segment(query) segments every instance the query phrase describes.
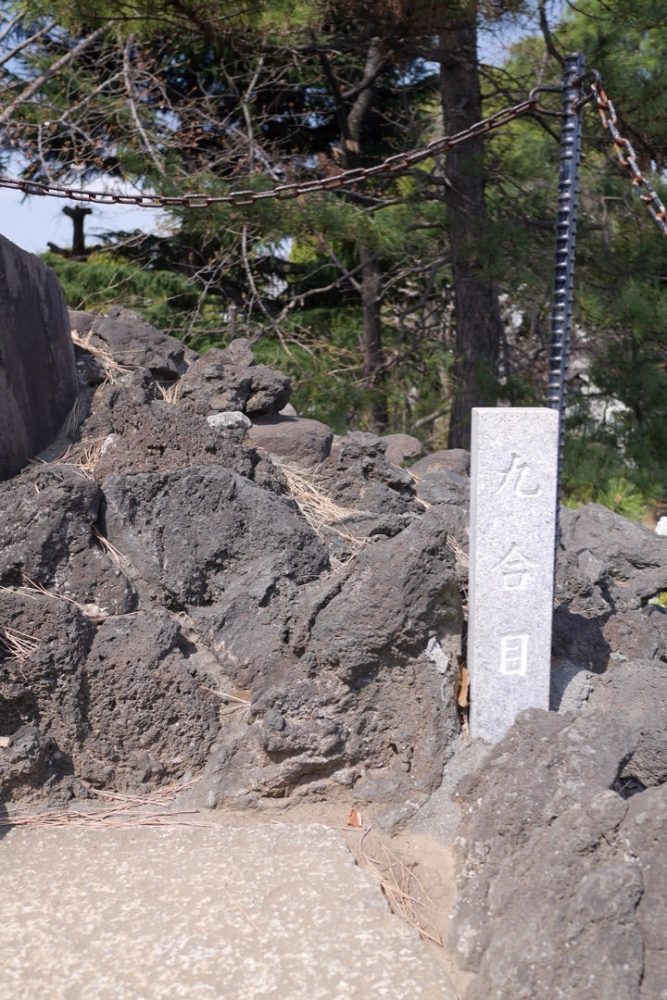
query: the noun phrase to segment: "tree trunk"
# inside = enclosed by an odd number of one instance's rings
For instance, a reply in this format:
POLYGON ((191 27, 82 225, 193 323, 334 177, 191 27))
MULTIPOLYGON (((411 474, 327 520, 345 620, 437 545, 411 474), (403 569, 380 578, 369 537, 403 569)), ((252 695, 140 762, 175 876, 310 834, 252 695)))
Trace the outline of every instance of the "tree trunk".
POLYGON ((76 258, 83 258, 86 254, 84 224, 86 216, 92 214, 92 209, 78 205, 73 207, 66 206, 62 209, 63 213, 69 217, 73 223, 72 256, 76 258))
MULTIPOLYGON (((362 308, 362 334, 361 341, 364 381, 371 394, 370 414, 374 431, 381 434, 387 431, 389 420, 385 384, 386 380, 385 357, 382 340, 381 301, 382 272, 377 256, 361 237, 357 242, 361 270, 359 283, 362 308)), ((358 86, 356 96, 348 110, 339 83, 335 78, 329 61, 322 55, 322 64, 336 101, 341 138, 342 160, 345 169, 351 169, 362 165, 361 148, 361 133, 374 97, 373 85, 383 68, 385 60, 380 39, 375 37, 370 40, 362 79, 358 86)))
POLYGON ((386 432, 389 421, 387 401, 385 389, 386 374, 384 366, 385 360, 382 338, 381 315, 380 311, 381 271, 378 258, 361 240, 358 245, 361 267, 361 288, 363 331, 363 361, 364 381, 372 395, 370 410, 374 432, 381 434, 386 432))
MULTIPOLYGON (((491 405, 495 402, 494 386, 502 329, 496 284, 486 271, 482 244, 486 219, 483 166, 483 139, 478 137, 452 149, 447 155, 446 170, 449 186, 445 189, 453 276, 456 335, 453 373, 454 395, 448 442, 450 448, 470 448, 471 407, 491 405)), ((452 135, 482 118, 480 85, 478 69, 475 3, 471 3, 467 20, 441 34, 442 55, 440 74, 441 103, 446 132, 452 135)))

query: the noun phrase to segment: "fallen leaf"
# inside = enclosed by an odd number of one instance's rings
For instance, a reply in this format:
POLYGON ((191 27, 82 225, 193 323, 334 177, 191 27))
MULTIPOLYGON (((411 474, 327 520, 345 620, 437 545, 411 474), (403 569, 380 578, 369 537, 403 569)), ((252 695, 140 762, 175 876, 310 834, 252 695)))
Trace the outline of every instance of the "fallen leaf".
POLYGON ((464 709, 468 708, 469 704, 469 673, 468 669, 464 664, 460 668, 456 694, 456 702, 459 708, 464 709))
POLYGON ((346 823, 347 826, 358 828, 363 828, 363 822, 361 814, 356 808, 352 808, 348 816, 346 823))

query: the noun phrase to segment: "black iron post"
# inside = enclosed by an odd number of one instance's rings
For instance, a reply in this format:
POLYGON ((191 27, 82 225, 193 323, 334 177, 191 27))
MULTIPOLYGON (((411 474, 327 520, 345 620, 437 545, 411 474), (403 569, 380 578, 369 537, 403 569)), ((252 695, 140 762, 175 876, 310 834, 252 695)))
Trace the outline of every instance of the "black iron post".
POLYGON ((548 392, 548 405, 559 411, 559 432, 556 522, 556 551, 560 537, 559 514, 561 487, 570 333, 572 314, 579 170, 581 143, 581 106, 585 60, 583 53, 572 53, 566 57, 563 68, 562 82, 563 94, 560 139, 560 162, 557 213, 554 286, 552 303, 550 369, 548 392))

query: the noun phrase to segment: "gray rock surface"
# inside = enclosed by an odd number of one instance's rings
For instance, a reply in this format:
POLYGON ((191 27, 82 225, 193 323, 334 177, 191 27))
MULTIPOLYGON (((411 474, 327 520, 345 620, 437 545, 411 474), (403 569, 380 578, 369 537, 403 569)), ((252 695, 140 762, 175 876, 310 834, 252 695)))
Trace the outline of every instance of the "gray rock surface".
POLYGON ((288 998, 292 1000, 367 1000, 386 996, 392 1000, 455 1000, 456 994, 444 971, 413 930, 390 912, 379 888, 355 862, 341 835, 320 825, 271 824, 266 826, 141 829, 12 829, 0 843, 4 890, 0 896, 0 958, 3 1000, 81 1000, 85 997, 146 998, 153 1000, 182 1000, 288 998))
MULTIPOLYGON (((140 368, 147 369, 155 376, 169 379, 182 375, 197 356, 180 341, 158 331, 131 310, 114 307, 103 314, 97 315, 93 321, 91 343, 96 346, 108 349, 116 362, 131 369, 140 368)), ((82 325, 81 314, 74 314, 73 322, 82 325)))
POLYGON ((289 378, 280 373, 254 361, 248 340, 236 340, 225 349, 213 349, 192 364, 180 384, 182 397, 204 403, 211 409, 222 411, 240 411, 252 417, 279 412, 289 401, 291 389, 289 378))
POLYGON ((246 415, 239 411, 220 411, 207 416, 206 421, 208 425, 214 428, 231 429, 247 429, 252 426, 252 422, 246 415))
POLYGON ((297 466, 304 467, 319 466, 329 456, 333 439, 333 432, 322 422, 306 418, 277 415, 257 418, 248 431, 248 438, 252 445, 297 466))
POLYGON ((590 505, 576 510, 561 510, 562 539, 557 571, 553 650, 556 655, 590 670, 601 671, 607 667, 611 655, 630 658, 667 658, 667 613, 647 601, 667 587, 667 539, 658 538, 648 529, 628 521, 599 505, 590 505))
POLYGON ((6 479, 49 445, 57 436, 76 400, 79 390, 64 295, 55 274, 35 256, 25 252, 3 237, 0 237, 0 313, 1 317, 0 386, 0 479, 6 479))
POLYGON ((268 461, 249 448, 243 447, 245 427, 222 428, 210 426, 206 418, 208 411, 189 401, 171 403, 161 398, 147 373, 139 371, 124 385, 105 386, 97 391, 92 406, 92 412, 81 428, 82 437, 103 446, 95 449, 96 459, 95 473, 98 480, 114 473, 129 474, 186 469, 196 465, 215 464, 223 465, 278 491, 284 489, 282 478, 268 461))
POLYGON ((412 477, 408 472, 393 465, 386 458, 386 443, 378 436, 362 432, 351 432, 335 440, 329 457, 320 470, 325 488, 335 502, 358 512, 350 523, 354 531, 369 535, 394 535, 411 522, 414 516, 422 513, 424 508, 417 500, 412 477))
POLYGON ((400 433, 382 435, 382 439, 386 446, 386 456, 388 461, 395 465, 402 466, 407 460, 419 456, 423 450, 423 445, 418 439, 411 435, 400 433))
POLYGON ((103 483, 106 535, 128 562, 141 600, 191 614, 200 634, 213 646, 223 671, 243 688, 258 682, 280 651, 290 602, 296 599, 298 589, 324 572, 328 566, 327 552, 319 538, 293 505, 221 466, 210 465, 167 473, 108 477, 103 483))
POLYGON ((462 967, 477 973, 465 1000, 565 996, 574 1000, 602 997, 654 1000, 664 996, 667 966, 664 935, 656 930, 663 925, 667 869, 664 834, 667 811, 667 736, 664 722, 667 699, 667 664, 655 661, 613 662, 605 676, 596 679, 587 707, 575 716, 549 714, 534 710, 525 713, 479 768, 460 784, 457 794, 464 813, 458 841, 461 858, 460 893, 450 937, 462 967))
POLYGON ((9 736, 12 744, 0 754, 0 798, 7 800, 51 793, 53 801, 65 801, 72 796, 87 797, 86 785, 124 789, 174 780, 188 770, 202 767, 218 727, 216 701, 203 689, 206 682, 188 662, 188 645, 175 622, 163 612, 146 612, 107 618, 100 625, 98 615, 92 620, 78 606, 45 594, 0 592, 0 618, 3 628, 30 639, 32 650, 29 656, 0 659, 0 734, 9 736))
POLYGON ((416 477, 420 478, 430 473, 436 472, 450 472, 462 475, 468 475, 470 470, 470 453, 463 449, 450 449, 433 452, 420 459, 411 466, 411 471, 416 477))
POLYGON ((434 510, 395 538, 379 539, 362 550, 350 564, 305 588, 291 618, 281 653, 276 646, 262 662, 272 665, 253 681, 257 692, 248 721, 226 730, 218 750, 213 751, 200 792, 216 801, 251 803, 260 795, 321 794, 328 784, 329 794, 335 794, 336 785, 353 788, 357 801, 400 802, 407 812, 414 811, 438 785, 449 746, 460 725, 449 692, 454 686, 454 653, 460 649, 461 607, 453 555, 447 544, 448 523, 434 510), (443 695, 443 680, 425 653, 430 636, 437 635, 452 653, 450 675, 443 695))
POLYGON ((95 603, 105 608, 109 615, 129 613, 137 608, 133 585, 103 550, 95 533, 98 528, 103 495, 99 485, 65 465, 45 465, 26 470, 23 474, 0 486, 0 586, 16 587, 31 581, 84 604, 95 603))

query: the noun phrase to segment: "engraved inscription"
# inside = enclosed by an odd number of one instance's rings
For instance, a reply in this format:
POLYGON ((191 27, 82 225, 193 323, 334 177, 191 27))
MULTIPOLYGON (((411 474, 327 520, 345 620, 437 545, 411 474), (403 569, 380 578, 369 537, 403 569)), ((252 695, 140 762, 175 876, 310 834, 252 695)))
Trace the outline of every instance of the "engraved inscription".
POLYGON ((516 543, 512 543, 505 555, 493 566, 494 570, 499 569, 502 577, 504 590, 524 590, 530 581, 532 571, 539 565, 527 558, 519 549, 516 543))
POLYGON ((527 659, 529 635, 525 633, 512 634, 501 637, 500 650, 500 672, 505 675, 525 676, 527 669, 527 659))
POLYGON ((498 492, 508 485, 517 497, 522 498, 538 497, 542 495, 542 490, 531 467, 526 460, 522 458, 516 453, 512 452, 510 465, 506 470, 500 473, 502 477, 498 492))

